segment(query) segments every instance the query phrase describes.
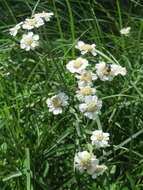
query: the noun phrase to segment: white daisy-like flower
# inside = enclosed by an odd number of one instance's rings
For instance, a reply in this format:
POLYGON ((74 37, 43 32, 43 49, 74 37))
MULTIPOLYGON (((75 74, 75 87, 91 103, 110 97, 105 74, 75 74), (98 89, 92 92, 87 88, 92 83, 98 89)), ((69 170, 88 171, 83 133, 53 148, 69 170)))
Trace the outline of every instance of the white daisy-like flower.
POLYGON ((109 81, 113 80, 114 77, 118 75, 124 75, 122 76, 126 75, 126 68, 116 64, 112 64, 110 65, 104 62, 99 62, 101 63, 96 64, 96 72, 100 79, 100 80, 105 81, 109 81))
POLYGON ((72 73, 81 73, 88 65, 88 60, 84 59, 79 57, 80 58, 78 58, 75 60, 70 61, 66 66, 67 69, 72 73))
POLYGON ((86 170, 88 174, 92 175, 95 171, 96 166, 99 164, 99 160, 96 158, 97 157, 93 155, 86 151, 82 151, 84 152, 79 152, 75 154, 74 162, 75 164, 75 168, 79 170, 80 172, 84 172, 82 171, 86 170))
POLYGON ((94 56, 96 56, 97 55, 95 47, 97 46, 95 44, 89 45, 91 44, 87 44, 82 41, 79 41, 75 47, 80 50, 82 55, 83 55, 89 52, 94 56))
POLYGON ((42 19, 39 17, 33 17, 35 18, 27 19, 25 20, 22 26, 23 30, 24 29, 30 30, 36 27, 37 28, 38 28, 43 25, 44 25, 44 23, 43 19, 42 19))
POLYGON ((10 35, 15 36, 16 36, 18 32, 21 27, 21 25, 24 23, 22 22, 21 22, 15 26, 14 27, 9 29, 9 31, 10 35))
POLYGON ((51 96, 53 97, 47 99, 46 102, 49 108, 49 110, 51 113, 52 111, 54 115, 57 115, 62 113, 63 109, 63 107, 67 106, 68 104, 69 106, 68 101, 68 96, 64 93, 62 92, 54 96, 51 96))
POLYGON ((132 27, 125 27, 127 28, 123 28, 120 30, 120 34, 123 35, 128 36, 130 32, 131 28, 132 27))
POLYGON ((35 47, 39 45, 38 39, 39 41, 39 35, 34 35, 33 32, 29 32, 28 34, 24 34, 22 37, 21 42, 20 40, 20 45, 21 49, 26 49, 24 50, 29 51, 31 48, 32 50, 36 48, 35 47))
POLYGON ((79 101, 84 101, 85 97, 90 95, 94 95, 96 91, 96 89, 94 88, 89 87, 91 86, 85 86, 87 87, 82 87, 77 91, 75 92, 77 93, 76 96, 79 101))
POLYGON ((119 65, 113 64, 111 66, 111 71, 115 76, 120 75, 124 75, 122 76, 126 75, 126 68, 119 65))
POLYGON ((94 173, 92 175, 93 180, 94 179, 98 176, 103 174, 107 169, 107 166, 103 165, 96 165, 94 173))
POLYGON ((101 113, 100 112, 102 105, 102 101, 100 100, 98 100, 97 96, 86 96, 84 101, 86 102, 84 103, 79 105, 79 107, 80 111, 84 113, 85 116, 93 120, 95 120, 97 115, 101 113))
POLYGON ((110 81, 114 78, 114 74, 111 70, 111 65, 105 63, 105 62, 101 62, 97 64, 96 63, 95 69, 96 67, 96 72, 98 76, 100 79, 100 80, 105 81, 110 81))
POLYGON ((85 71, 87 70, 83 71, 79 74, 81 75, 77 75, 75 76, 78 80, 79 78, 78 85, 79 87, 92 86, 92 81, 96 80, 97 79, 97 75, 90 70, 85 71))
POLYGON ((48 13, 43 11, 42 13, 38 13, 33 16, 34 17, 41 18, 45 20, 46 22, 50 21, 51 17, 55 14, 52 12, 48 13))
POLYGON ((106 147, 110 146, 109 145, 108 143, 110 134, 109 133, 105 133, 101 130, 96 130, 92 132, 91 140, 93 145, 94 145, 98 148, 103 147, 101 148, 106 147))

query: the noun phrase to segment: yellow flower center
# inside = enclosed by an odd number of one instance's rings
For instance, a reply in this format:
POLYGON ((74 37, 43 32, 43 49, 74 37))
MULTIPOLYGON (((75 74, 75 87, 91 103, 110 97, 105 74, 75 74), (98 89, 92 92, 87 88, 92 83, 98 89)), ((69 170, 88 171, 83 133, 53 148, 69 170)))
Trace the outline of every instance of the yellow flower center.
POLYGON ((33 26, 31 25, 35 25, 37 22, 38 21, 34 18, 35 19, 31 19, 27 21, 27 24, 33 26))
POLYGON ((58 107, 62 106, 62 101, 60 97, 56 97, 53 99, 53 103, 54 107, 58 107))
POLYGON ((92 80, 92 77, 90 73, 83 73, 82 78, 81 76, 81 80, 85 81, 89 81, 92 80))
POLYGON ((89 105, 88 103, 87 110, 89 112, 95 112, 97 108, 97 104, 95 103, 90 103, 89 105))
POLYGON ((124 70, 120 67, 118 67, 113 70, 116 72, 122 72, 124 70))
POLYGON ((80 90, 80 94, 85 95, 91 95, 92 93, 92 88, 88 87, 85 87, 80 90))
POLYGON ((26 46, 30 46, 33 42, 33 38, 32 37, 28 37, 27 40, 26 38, 24 42, 26 46))
POLYGON ((73 63, 73 67, 78 69, 79 68, 83 65, 83 62, 79 60, 77 60, 73 63))
POLYGON ((96 137, 98 141, 102 141, 104 138, 103 134, 98 134, 96 137))
POLYGON ((91 51, 92 50, 92 46, 90 44, 86 44, 84 45, 80 48, 84 51, 91 51))
POLYGON ((86 169, 90 167, 91 163, 91 155, 86 155, 82 161, 80 163, 80 167, 86 169))

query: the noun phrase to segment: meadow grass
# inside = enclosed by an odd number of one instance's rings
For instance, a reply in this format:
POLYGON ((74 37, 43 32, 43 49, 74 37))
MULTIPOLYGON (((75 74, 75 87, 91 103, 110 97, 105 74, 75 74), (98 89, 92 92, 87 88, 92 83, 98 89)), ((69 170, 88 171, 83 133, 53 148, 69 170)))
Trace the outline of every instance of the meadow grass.
MULTIPOLYGON (((143 2, 139 0, 61 0, 0 0, 0 66, 0 190, 7 190, 85 190, 143 190, 143 153, 142 149, 143 145, 143 116, 142 112, 143 108, 143 68, 142 64, 143 58, 143 42, 142 38, 143 32, 143 23, 142 14, 143 2), (102 114, 94 121, 90 120, 82 115, 78 109, 74 96, 77 86, 75 78, 66 68, 66 64, 71 60, 79 56, 79 52, 75 49, 75 45, 79 39, 89 43, 96 43, 99 52, 105 61, 117 63, 127 68, 127 75, 124 77, 118 77, 110 82, 97 82, 98 95, 103 101, 102 114), (75 172, 73 163, 75 152, 91 148, 89 144, 89 135, 92 131, 101 128, 110 134, 110 148, 104 151, 100 159, 106 162, 108 169, 105 175, 101 176, 94 180, 88 175, 75 172), (49 12, 54 12, 54 16, 51 21, 36 31, 40 36, 40 46, 33 51, 26 52, 19 48, 19 38, 14 38, 9 35, 9 28, 38 12, 44 11, 49 12), (62 115, 55 116, 49 112, 45 102, 48 97, 63 90, 70 98, 70 105, 62 115), (119 32, 122 27, 131 26, 131 31, 129 37, 121 36, 119 32)), ((87 58, 95 64, 97 59, 90 56, 87 58)))

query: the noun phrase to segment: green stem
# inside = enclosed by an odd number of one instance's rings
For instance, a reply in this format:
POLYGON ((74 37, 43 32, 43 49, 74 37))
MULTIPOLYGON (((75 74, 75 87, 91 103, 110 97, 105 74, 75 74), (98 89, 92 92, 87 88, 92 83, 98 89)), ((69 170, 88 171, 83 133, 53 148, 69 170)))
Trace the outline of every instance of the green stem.
POLYGON ((14 15, 12 10, 8 4, 6 0, 2 0, 2 1, 7 9, 12 18, 15 23, 17 23, 16 17, 14 15))
MULTIPOLYGON (((55 12, 56 13, 56 17, 59 31, 60 35, 60 37, 63 41, 64 40, 64 36, 61 25, 59 17, 56 6, 55 1, 56 0, 53 0, 54 13, 55 12)), ((64 53, 65 55, 66 51, 65 46, 64 48, 63 46, 64 53)))
POLYGON ((26 170, 26 179, 27 177, 26 182, 27 186, 27 190, 31 190, 31 181, 30 168, 30 155, 29 148, 26 148, 25 153, 26 151, 26 164, 25 162, 26 170))
MULTIPOLYGON (((74 43, 75 39, 75 33, 74 24, 74 20, 72 10, 72 8, 70 4, 69 0, 66 0, 67 5, 69 13, 70 19, 70 24, 72 39, 72 43, 74 43)), ((75 49, 73 46, 72 51, 72 55, 74 58, 75 54, 75 49)))

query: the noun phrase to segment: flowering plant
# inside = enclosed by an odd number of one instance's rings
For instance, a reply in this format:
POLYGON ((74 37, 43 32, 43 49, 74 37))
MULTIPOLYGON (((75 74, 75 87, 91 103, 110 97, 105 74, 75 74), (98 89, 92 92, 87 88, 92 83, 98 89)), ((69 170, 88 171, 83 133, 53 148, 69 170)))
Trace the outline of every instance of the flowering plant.
MULTIPOLYGON (((46 98, 46 103, 49 110, 52 114, 56 116, 63 113, 70 106, 72 107, 74 105, 70 105, 70 100, 72 98, 76 99, 76 106, 80 112, 80 115, 90 120, 96 121, 102 113, 102 105, 105 103, 98 96, 98 91, 96 88, 96 83, 99 79, 101 86, 103 81, 106 82, 110 82, 119 75, 126 76, 126 68, 114 62, 110 63, 105 61, 105 56, 99 51, 94 43, 92 44, 86 43, 82 41, 78 41, 75 46, 75 49, 78 49, 80 51, 81 55, 70 61, 66 64, 65 68, 69 72, 76 78, 77 82, 77 89, 74 97, 70 97, 67 93, 62 91, 53 95, 54 96, 46 98), (93 56, 95 60, 96 64, 91 63, 86 56, 93 56)), ((107 166, 103 163, 104 164, 99 164, 99 159, 94 154, 94 148, 100 150, 98 149, 109 147, 109 133, 104 133, 101 128, 91 132, 92 136, 91 134, 90 141, 91 139, 90 147, 88 151, 86 150, 75 153, 74 162, 75 168, 81 172, 85 171, 92 176, 93 179, 102 174, 107 170, 107 166)), ((9 30, 11 35, 15 37, 20 30, 24 31, 28 31, 28 33, 22 35, 22 39, 20 41, 20 48, 26 51, 34 50, 39 44, 40 36, 30 31, 45 25, 45 22, 49 22, 51 18, 54 14, 42 12, 43 13, 38 13, 32 16, 32 18, 28 18, 18 24, 9 30)), ((100 153, 101 156, 101 150, 100 153)))

